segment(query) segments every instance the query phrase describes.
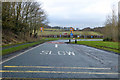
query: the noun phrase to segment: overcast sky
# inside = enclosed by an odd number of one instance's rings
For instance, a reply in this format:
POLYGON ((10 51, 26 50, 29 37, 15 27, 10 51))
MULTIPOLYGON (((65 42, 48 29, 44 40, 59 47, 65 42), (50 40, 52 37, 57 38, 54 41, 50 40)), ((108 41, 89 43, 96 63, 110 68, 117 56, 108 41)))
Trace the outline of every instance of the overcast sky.
MULTIPOLYGON (((43 8, 46 12, 47 13, 49 22, 50 22, 49 25, 52 26, 72 27, 76 28, 77 27, 81 29, 87 27, 91 27, 91 28, 99 26, 103 26, 106 19, 106 16, 110 14, 111 12, 112 5, 117 5, 115 6, 119 5, 117 4, 119 0, 38 0, 38 2, 42 3, 42 6, 43 8)), ((117 12, 117 7, 116 10, 117 12)))

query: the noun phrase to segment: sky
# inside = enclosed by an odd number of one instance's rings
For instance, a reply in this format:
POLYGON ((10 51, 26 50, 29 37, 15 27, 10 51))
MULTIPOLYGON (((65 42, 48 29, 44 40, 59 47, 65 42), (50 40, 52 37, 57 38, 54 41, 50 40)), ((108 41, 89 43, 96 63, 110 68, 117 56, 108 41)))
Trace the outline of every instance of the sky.
POLYGON ((42 7, 44 10, 46 12, 49 23, 50 26, 54 26, 69 27, 78 28, 82 29, 88 27, 94 28, 95 27, 100 27, 104 25, 105 23, 105 22, 107 15, 110 15, 111 13, 112 6, 115 5, 116 10, 116 14, 118 11, 117 9, 118 1, 120 1, 120 0, 36 0, 43 5, 42 6, 42 7))

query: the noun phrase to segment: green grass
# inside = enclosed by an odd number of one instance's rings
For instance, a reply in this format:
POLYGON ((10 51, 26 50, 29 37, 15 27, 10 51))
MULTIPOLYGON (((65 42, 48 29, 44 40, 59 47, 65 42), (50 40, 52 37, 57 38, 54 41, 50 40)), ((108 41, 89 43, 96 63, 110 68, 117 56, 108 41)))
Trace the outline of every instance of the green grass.
MULTIPOLYGON (((120 53, 118 45, 118 42, 114 42, 100 41, 78 41, 77 44, 85 45, 97 48, 105 50, 112 51, 118 53, 120 53)), ((76 42, 71 42, 74 43, 76 42)))
POLYGON ((21 42, 23 43, 18 43, 12 44, 2 45, 2 47, 7 47, 20 44, 24 44, 26 42, 21 42))
MULTIPOLYGON (((2 50, 2 56, 12 53, 16 51, 22 50, 23 49, 28 48, 33 46, 47 41, 58 40, 56 37, 56 39, 54 38, 43 38, 42 40, 31 43, 23 45, 22 45, 15 47, 10 48, 2 50)), ((0 55, 1 57, 1 53, 0 55)))
POLYGON ((56 31, 60 31, 62 29, 56 29, 44 28, 44 30, 51 30, 56 31))

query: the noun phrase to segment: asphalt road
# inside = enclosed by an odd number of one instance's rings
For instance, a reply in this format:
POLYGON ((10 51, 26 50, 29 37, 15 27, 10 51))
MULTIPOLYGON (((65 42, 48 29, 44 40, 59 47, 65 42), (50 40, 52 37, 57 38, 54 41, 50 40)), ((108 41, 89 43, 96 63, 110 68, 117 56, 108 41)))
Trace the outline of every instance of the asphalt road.
POLYGON ((42 44, 38 46, 25 51, 15 56, 5 60, 2 64, 2 68, 0 71, 1 74, 2 72, 2 77, 7 78, 118 78, 118 55, 113 53, 108 52, 94 48, 85 46, 84 45, 66 44, 64 40, 57 40, 59 41, 47 42, 42 44))

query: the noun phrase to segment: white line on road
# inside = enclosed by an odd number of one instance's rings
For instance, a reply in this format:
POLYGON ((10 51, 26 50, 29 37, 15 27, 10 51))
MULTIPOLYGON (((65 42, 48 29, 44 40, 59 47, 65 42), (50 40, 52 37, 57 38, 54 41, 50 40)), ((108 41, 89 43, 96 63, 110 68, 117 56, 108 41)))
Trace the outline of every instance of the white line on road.
POLYGON ((55 45, 56 49, 58 46, 56 43, 55 45))
POLYGON ((103 63, 105 63, 103 61, 95 56, 94 56, 89 53, 85 52, 85 55, 86 53, 89 57, 90 56, 95 59, 103 63))
POLYGON ((58 55, 65 55, 67 54, 63 51, 58 51, 58 55))
POLYGON ((8 61, 21 55, 25 53, 38 47, 44 45, 42 44, 41 44, 37 46, 27 50, 17 55, 7 59, 1 62, 0 63, 1 64, 2 64, 8 61))
MULTIPOLYGON (((85 52, 84 52, 86 55, 90 56, 95 59, 103 63, 104 63, 104 61, 100 59, 95 56, 90 54, 91 53, 85 52)), ((78 50, 80 49, 75 48, 78 50)))

